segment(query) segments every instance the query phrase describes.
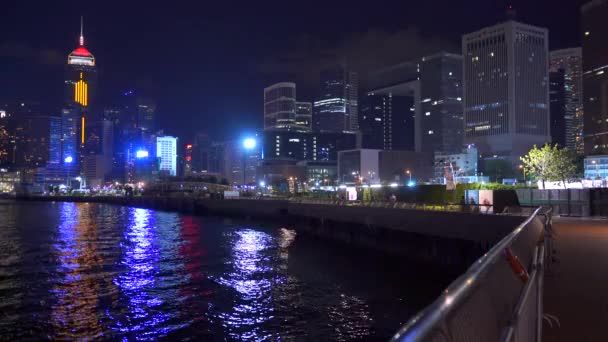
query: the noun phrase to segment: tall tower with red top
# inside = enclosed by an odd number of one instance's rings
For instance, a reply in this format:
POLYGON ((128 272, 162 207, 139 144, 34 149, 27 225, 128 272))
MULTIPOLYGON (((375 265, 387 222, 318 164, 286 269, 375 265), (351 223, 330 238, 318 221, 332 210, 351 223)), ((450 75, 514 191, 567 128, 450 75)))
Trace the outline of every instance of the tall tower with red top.
POLYGON ((84 46, 83 24, 81 17, 81 30, 79 40, 79 44, 68 56, 66 71, 66 78, 65 82, 66 88, 66 104, 75 105, 85 108, 89 108, 92 102, 97 78, 96 65, 96 61, 94 55, 84 46))
POLYGON ((64 89, 64 103, 62 111, 62 161, 70 160, 65 166, 71 169, 79 169, 84 145, 87 138, 85 128, 88 122, 93 122, 96 118, 92 117, 95 112, 94 105, 97 77, 96 60, 92 53, 85 47, 83 31, 83 21, 81 16, 81 28, 78 46, 68 55, 65 74, 64 89))

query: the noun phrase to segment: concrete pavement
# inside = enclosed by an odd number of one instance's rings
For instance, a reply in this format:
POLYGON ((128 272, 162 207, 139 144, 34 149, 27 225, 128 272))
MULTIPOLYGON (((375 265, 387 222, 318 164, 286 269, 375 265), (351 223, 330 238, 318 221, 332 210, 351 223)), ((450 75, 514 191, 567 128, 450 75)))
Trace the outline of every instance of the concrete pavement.
POLYGON ((557 316, 562 327, 550 327, 545 320, 543 327, 543 341, 608 341, 608 219, 555 218, 553 227, 557 233, 557 238, 555 243, 556 257, 559 262, 552 265, 545 275, 544 313, 557 316))

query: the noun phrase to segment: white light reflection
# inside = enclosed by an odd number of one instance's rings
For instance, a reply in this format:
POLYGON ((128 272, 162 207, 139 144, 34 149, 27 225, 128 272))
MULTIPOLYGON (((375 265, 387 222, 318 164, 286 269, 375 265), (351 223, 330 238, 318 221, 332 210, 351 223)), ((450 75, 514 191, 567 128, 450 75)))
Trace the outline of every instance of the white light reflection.
POLYGON ((221 284, 232 288, 238 292, 239 298, 238 303, 231 312, 227 311, 218 315, 231 338, 242 340, 263 340, 272 337, 261 325, 273 318, 273 310, 271 291, 272 285, 272 259, 267 250, 273 246, 273 238, 267 233, 250 229, 242 229, 233 233, 232 252, 231 256, 233 269, 223 277, 216 280, 221 284))

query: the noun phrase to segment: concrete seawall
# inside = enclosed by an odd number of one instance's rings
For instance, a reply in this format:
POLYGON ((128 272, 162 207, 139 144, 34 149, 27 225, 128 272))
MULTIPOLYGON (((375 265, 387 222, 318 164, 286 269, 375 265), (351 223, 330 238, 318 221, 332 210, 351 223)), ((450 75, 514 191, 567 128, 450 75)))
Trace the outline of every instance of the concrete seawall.
POLYGON ((301 233, 324 239, 329 239, 357 246, 375 249, 435 264, 454 266, 463 269, 467 267, 484 253, 493 245, 523 222, 525 217, 400 209, 299 203, 286 200, 257 200, 241 199, 227 200, 156 197, 96 197, 64 196, 58 197, 42 196, 21 199, 28 200, 86 202, 97 202, 187 213, 245 217, 271 220, 281 222, 301 233))
POLYGON ((297 231, 304 232, 323 238, 328 238, 352 244, 378 249, 428 262, 465 268, 470 265, 497 242, 523 222, 524 217, 488 215, 464 213, 383 208, 335 206, 295 203, 289 203, 288 208, 290 222, 297 231))

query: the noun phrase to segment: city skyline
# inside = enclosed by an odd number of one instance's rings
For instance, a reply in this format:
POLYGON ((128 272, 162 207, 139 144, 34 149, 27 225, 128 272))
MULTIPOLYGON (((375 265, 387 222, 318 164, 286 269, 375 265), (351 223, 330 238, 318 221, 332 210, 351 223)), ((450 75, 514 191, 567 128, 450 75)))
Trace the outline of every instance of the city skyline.
MULTIPOLYGON (((66 53, 72 50, 78 35, 80 15, 84 15, 87 44, 95 53, 100 77, 100 101, 106 103, 126 89, 132 89, 158 98, 159 120, 173 135, 190 135, 203 128, 220 135, 232 131, 222 118, 229 114, 238 130, 258 128, 262 126, 259 90, 279 81, 295 81, 298 85, 298 101, 314 101, 317 96, 318 74, 307 72, 312 68, 318 70, 346 58, 362 76, 381 65, 371 65, 365 49, 381 43, 389 47, 377 51, 377 64, 387 65, 442 50, 457 52, 460 35, 494 23, 504 17, 505 2, 501 1, 490 3, 480 1, 467 10, 457 8, 453 18, 445 14, 432 13, 439 20, 428 22, 413 12, 431 14, 434 8, 423 4, 411 4, 409 9, 394 5, 404 13, 403 18, 378 10, 364 12, 355 7, 347 9, 362 19, 347 25, 333 22, 331 15, 339 10, 337 5, 328 6, 326 14, 319 14, 319 25, 298 25, 283 32, 273 30, 279 23, 254 24, 250 18, 233 28, 217 19, 209 21, 206 14, 199 18, 185 12, 198 6, 193 5, 171 10, 161 15, 160 8, 148 7, 149 14, 141 18, 136 15, 139 6, 126 4, 118 14, 90 5, 79 8, 60 6, 56 8, 37 7, 30 11, 18 5, 8 9, 8 25, 13 28, 0 43, 0 75, 12 85, 2 93, 2 101, 13 99, 39 101, 45 108, 45 114, 56 114, 57 100, 61 90, 51 87, 61 75, 66 53), (162 32, 151 24, 163 18, 175 17, 183 15, 183 20, 162 32), (43 16, 61 11, 63 20, 52 25, 43 16), (17 73, 14 65, 31 66, 28 71, 17 73), (250 25, 253 40, 244 33, 250 25), (188 53, 193 58, 182 59, 180 52, 188 53), (113 21, 111 28, 103 22, 111 17, 113 21), (236 82, 237 86, 226 92, 228 85, 236 82), (411 45, 408 50, 399 45, 411 45), (328 30, 335 32, 330 35, 324 34, 328 30), (229 97, 239 101, 225 101, 229 97), (274 44, 279 37, 281 42, 274 44)), ((550 32, 550 49, 578 46, 578 15, 579 4, 569 4, 556 9, 557 14, 546 19, 541 12, 550 5, 547 0, 536 4, 513 1, 519 20, 529 24, 547 27, 550 32)), ((243 19, 246 15, 237 10, 232 19, 243 19)), ((313 4, 305 12, 315 10, 313 4)))
POLYGON ((10 340, 248 340, 375 341, 602 341, 608 300, 602 290, 608 281, 587 260, 608 261, 608 0, 445 0, 374 2, 149 2, 140 1, 64 2, 13 2, 4 6, 0 44, 0 244, 1 337, 10 340))

